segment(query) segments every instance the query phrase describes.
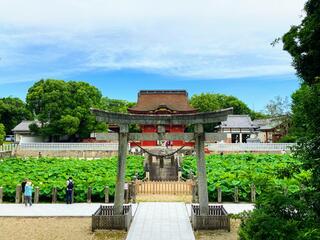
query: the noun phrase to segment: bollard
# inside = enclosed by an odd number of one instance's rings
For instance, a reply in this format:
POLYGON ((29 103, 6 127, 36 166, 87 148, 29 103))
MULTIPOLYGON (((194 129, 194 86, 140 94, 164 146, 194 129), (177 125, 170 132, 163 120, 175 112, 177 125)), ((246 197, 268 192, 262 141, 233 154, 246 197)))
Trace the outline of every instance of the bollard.
POLYGON ((52 190, 52 203, 56 203, 57 201, 57 189, 55 186, 52 190))
POLYGON ((197 188, 197 185, 194 181, 192 184, 192 203, 196 203, 197 201, 197 190, 198 192, 197 188))
POLYGON ((129 185, 130 184, 126 183, 124 185, 124 198, 126 205, 129 201, 129 185))
POLYGON ((34 202, 35 204, 39 203, 39 187, 36 187, 35 190, 34 198, 34 202))
POLYGON ((0 203, 3 203, 3 187, 0 187, 0 203))
POLYGON ((92 199, 92 187, 90 186, 88 187, 87 196, 87 203, 91 203, 92 199))
POLYGON ((221 187, 218 187, 217 190, 217 199, 218 203, 221 203, 222 201, 222 192, 221 187))
POLYGON ((129 201, 128 197, 129 193, 128 195, 128 189, 125 189, 124 192, 125 203, 127 204, 129 201))
POLYGON ((256 188, 254 184, 252 184, 251 187, 251 202, 254 203, 255 203, 256 199, 256 188))
POLYGON ((131 187, 131 195, 132 203, 136 203, 136 182, 134 182, 136 181, 132 182, 131 187))
POLYGON ((238 187, 235 187, 234 192, 234 202, 237 203, 239 202, 239 192, 238 187))
POLYGON ((21 202, 21 198, 22 190, 21 185, 17 185, 16 188, 16 192, 15 203, 20 203, 21 202))
POLYGON ((109 203, 109 188, 107 185, 104 190, 105 198, 105 203, 109 203))

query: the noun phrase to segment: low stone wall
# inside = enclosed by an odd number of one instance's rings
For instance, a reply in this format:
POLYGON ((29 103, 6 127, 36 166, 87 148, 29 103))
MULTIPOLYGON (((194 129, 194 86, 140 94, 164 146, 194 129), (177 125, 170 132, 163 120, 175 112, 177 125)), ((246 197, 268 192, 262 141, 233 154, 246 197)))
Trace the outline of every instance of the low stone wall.
POLYGON ((1 151, 0 154, 0 160, 2 158, 11 157, 12 153, 11 151, 1 151))
POLYGON ((40 155, 44 157, 64 157, 85 158, 99 158, 115 156, 117 155, 117 151, 96 151, 88 150, 84 151, 74 150, 70 150, 50 151, 46 150, 40 151, 31 150, 17 149, 15 153, 15 156, 24 157, 39 157, 40 155))

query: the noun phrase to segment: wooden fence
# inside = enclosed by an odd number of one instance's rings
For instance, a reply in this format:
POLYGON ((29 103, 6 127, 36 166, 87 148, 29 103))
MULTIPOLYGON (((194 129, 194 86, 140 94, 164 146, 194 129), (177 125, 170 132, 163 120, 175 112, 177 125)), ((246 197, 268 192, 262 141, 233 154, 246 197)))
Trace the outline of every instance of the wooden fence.
POLYGON ((123 214, 121 215, 114 215, 114 206, 100 206, 100 207, 92 216, 92 231, 94 231, 98 229, 100 230, 107 229, 124 229, 128 231, 130 227, 132 219, 132 209, 131 205, 124 205, 123 208, 123 214))
POLYGON ((136 181, 136 193, 139 194, 160 194, 181 195, 190 195, 192 194, 193 182, 191 181, 185 181, 187 182, 181 181, 136 181))
POLYGON ((201 216, 200 213, 200 207, 197 205, 192 205, 191 208, 191 219, 192 225, 194 230, 207 229, 224 229, 228 231, 230 231, 230 218, 228 214, 222 205, 220 206, 209 206, 209 215, 201 216))
MULTIPOLYGON (((197 204, 198 200, 197 186, 194 181, 188 180, 186 182, 182 181, 168 181, 164 182, 156 181, 146 181, 136 180, 136 181, 128 183, 126 185, 124 196, 125 203, 131 202, 136 203, 136 194, 145 194, 182 195, 192 195, 192 202, 197 204)), ((21 185, 16 185, 15 203, 20 203, 23 201, 22 197, 21 185)), ((255 204, 256 198, 256 188, 253 183, 250 188, 251 188, 251 192, 247 200, 255 204)), ((57 187, 53 187, 51 191, 51 203, 57 203, 58 199, 58 191, 57 187)), ((35 186, 34 191, 34 203, 39 203, 40 193, 40 188, 35 186)), ((217 202, 222 204, 223 200, 223 192, 219 186, 217 189, 217 202)), ((239 191, 238 187, 234 187, 233 198, 235 203, 239 203, 239 191)), ((87 198, 87 202, 91 204, 92 198, 92 188, 93 187, 89 186, 86 192, 87 198)), ((109 202, 109 187, 105 186, 104 191, 104 202, 107 203, 109 202)), ((4 189, 0 185, 0 203, 4 202, 3 201, 4 195, 4 189)), ((77 194, 77 189, 75 191, 77 194)), ((74 193, 72 196, 74 197, 74 193)))

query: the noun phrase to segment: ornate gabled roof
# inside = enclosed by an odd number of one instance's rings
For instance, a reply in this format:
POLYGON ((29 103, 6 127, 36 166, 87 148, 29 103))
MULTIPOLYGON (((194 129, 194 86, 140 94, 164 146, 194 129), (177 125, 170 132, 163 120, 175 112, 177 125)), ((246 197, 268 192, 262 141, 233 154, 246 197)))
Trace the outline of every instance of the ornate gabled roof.
POLYGON ((253 128, 257 128, 257 127, 252 121, 249 115, 228 115, 227 120, 222 122, 217 128, 247 128, 251 129, 253 128))
POLYGON ((258 119, 253 121, 253 123, 259 127, 259 130, 264 131, 271 130, 276 128, 282 124, 283 122, 284 121, 280 118, 268 118, 266 119, 258 119))
POLYGON ((147 113, 151 114, 156 113, 177 114, 194 113, 198 111, 189 105, 188 99, 188 95, 186 91, 182 90, 144 90, 139 92, 138 97, 137 105, 127 110, 131 113, 147 113))

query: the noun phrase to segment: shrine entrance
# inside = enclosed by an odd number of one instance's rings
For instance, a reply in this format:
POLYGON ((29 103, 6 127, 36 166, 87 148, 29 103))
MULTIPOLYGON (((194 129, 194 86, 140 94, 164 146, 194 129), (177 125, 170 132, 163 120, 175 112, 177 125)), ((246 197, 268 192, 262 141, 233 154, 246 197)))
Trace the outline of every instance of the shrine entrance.
POLYGON ((178 164, 177 160, 174 156, 170 157, 161 157, 157 158, 151 156, 149 159, 147 166, 147 170, 149 171, 149 180, 152 181, 178 181, 179 164, 178 164))
MULTIPOLYGON (((96 109, 91 109, 92 113, 95 114, 97 120, 105 123, 115 124, 119 126, 119 133, 109 133, 104 137, 108 140, 118 140, 119 144, 118 151, 118 166, 114 207, 114 214, 119 215, 123 214, 125 174, 126 163, 126 159, 129 141, 150 141, 165 140, 174 141, 176 140, 189 142, 194 140, 195 144, 195 150, 197 158, 197 177, 200 211, 200 215, 206 216, 209 215, 208 195, 204 145, 204 141, 217 141, 225 138, 225 134, 217 133, 205 133, 203 127, 204 124, 213 123, 218 123, 227 119, 227 115, 232 114, 233 108, 218 111, 203 113, 196 113, 173 115, 168 114, 164 115, 134 114, 114 113, 96 109), (153 125, 157 126, 157 132, 147 133, 129 133, 129 124, 148 125, 153 125), (165 130, 165 126, 172 126, 175 125, 183 125, 185 126, 194 125, 194 133, 167 133, 165 130)), ((166 155, 161 155, 158 157, 163 157, 166 155)))

